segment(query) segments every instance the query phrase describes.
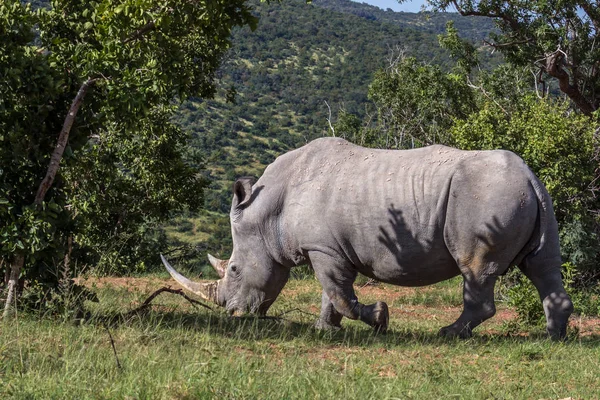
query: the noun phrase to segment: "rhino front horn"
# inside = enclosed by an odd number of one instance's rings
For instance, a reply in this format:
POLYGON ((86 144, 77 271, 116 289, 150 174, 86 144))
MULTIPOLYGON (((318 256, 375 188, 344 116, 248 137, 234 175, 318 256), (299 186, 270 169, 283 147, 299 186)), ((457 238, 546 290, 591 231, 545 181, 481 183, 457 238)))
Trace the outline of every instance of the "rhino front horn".
POLYGON ((207 254, 210 263, 215 270, 221 279, 225 276, 225 272, 227 268, 228 262, 228 260, 221 260, 215 257, 210 254, 207 254))
POLYGON ((217 295, 219 281, 204 283, 193 282, 176 271, 168 262, 162 254, 160 256, 163 263, 167 270, 176 282, 177 282, 185 289, 199 296, 204 300, 218 304, 217 295))

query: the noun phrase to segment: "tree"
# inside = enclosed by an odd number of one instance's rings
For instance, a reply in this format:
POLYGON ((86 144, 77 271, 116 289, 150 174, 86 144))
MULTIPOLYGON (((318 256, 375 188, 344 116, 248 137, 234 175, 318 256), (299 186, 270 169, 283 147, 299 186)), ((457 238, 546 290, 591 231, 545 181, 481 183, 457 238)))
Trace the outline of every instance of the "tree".
POLYGON ((191 1, 183 0, 53 0, 48 8, 34 9, 18 0, 5 0, 0 5, 0 112, 0 207, 1 265, 8 265, 5 281, 8 293, 5 310, 9 308, 24 268, 30 279, 48 275, 48 268, 62 255, 69 257, 74 245, 84 252, 94 250, 94 241, 121 232, 134 232, 142 222, 164 218, 174 209, 199 207, 204 182, 185 159, 184 148, 187 136, 170 122, 179 102, 190 96, 212 97, 216 89, 216 72, 222 57, 229 47, 230 31, 236 26, 255 26, 256 22, 244 0, 191 1))
POLYGON ((558 87, 583 114, 590 115, 600 107, 600 69, 597 62, 600 57, 600 50, 596 44, 600 34, 600 9, 596 1, 580 0, 509 0, 505 1, 491 0, 428 0, 435 10, 445 11, 454 9, 464 16, 480 16, 494 18, 499 31, 490 33, 491 40, 485 43, 503 54, 508 62, 518 66, 527 66, 532 68, 536 76, 536 84, 541 86, 543 91, 549 87, 547 81, 552 80, 558 83, 558 87))
POLYGON ((388 67, 377 72, 369 88, 369 98, 374 102, 378 112, 378 121, 380 132, 379 146, 390 148, 402 148, 428 145, 438 143, 448 143, 450 139, 448 135, 454 118, 466 118, 474 109, 473 94, 464 77, 457 74, 444 72, 439 66, 419 62, 413 57, 407 57, 401 51, 391 55, 388 67))

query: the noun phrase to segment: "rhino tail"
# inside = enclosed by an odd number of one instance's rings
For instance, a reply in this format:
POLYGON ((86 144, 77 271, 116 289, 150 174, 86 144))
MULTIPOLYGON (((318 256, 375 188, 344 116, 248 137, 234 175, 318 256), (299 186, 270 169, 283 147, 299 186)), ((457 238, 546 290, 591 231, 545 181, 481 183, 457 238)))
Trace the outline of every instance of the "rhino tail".
POLYGON ((549 216, 553 213, 552 203, 549 194, 538 179, 534 175, 532 180, 530 178, 530 184, 536 196, 538 204, 538 223, 535 231, 538 232, 539 241, 537 245, 533 250, 532 256, 537 255, 544 247, 547 240, 547 233, 549 220, 549 216))
POLYGON ((547 192, 541 183, 531 171, 529 180, 530 188, 533 192, 537 201, 538 207, 538 213, 536 221, 536 225, 530 239, 517 255, 510 265, 520 265, 526 259, 530 257, 535 257, 547 245, 548 237, 548 233, 550 218, 553 212, 551 200, 547 192))

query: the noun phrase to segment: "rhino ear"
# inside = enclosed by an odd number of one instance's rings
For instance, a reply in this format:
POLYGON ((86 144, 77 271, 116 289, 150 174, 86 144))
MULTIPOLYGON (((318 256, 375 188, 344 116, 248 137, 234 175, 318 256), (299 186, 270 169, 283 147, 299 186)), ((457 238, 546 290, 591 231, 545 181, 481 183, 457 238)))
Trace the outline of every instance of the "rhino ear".
POLYGON ((239 209, 244 208, 249 205, 252 199, 252 185, 256 182, 256 178, 252 177, 241 177, 236 180, 234 184, 233 193, 234 191, 233 201, 232 205, 233 209, 239 209))

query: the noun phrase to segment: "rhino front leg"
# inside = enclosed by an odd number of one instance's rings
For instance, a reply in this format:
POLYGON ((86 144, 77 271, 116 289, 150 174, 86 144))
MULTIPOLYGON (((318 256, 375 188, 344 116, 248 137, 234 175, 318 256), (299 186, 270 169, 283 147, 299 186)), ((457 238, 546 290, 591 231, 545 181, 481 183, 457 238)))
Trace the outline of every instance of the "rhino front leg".
POLYGON ((309 257, 315 273, 323 288, 321 316, 316 325, 319 329, 321 325, 328 326, 339 326, 342 316, 354 320, 358 319, 373 327, 378 332, 385 332, 388 326, 389 316, 387 304, 383 302, 379 302, 369 305, 365 305, 359 302, 352 287, 357 275, 356 271, 349 265, 343 263, 330 256, 320 252, 310 252, 309 257))
POLYGON ((319 329, 324 330, 336 329, 341 327, 341 321, 343 317, 335 308, 324 290, 323 289, 322 295, 322 299, 320 316, 315 324, 315 328, 319 329))

